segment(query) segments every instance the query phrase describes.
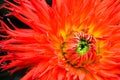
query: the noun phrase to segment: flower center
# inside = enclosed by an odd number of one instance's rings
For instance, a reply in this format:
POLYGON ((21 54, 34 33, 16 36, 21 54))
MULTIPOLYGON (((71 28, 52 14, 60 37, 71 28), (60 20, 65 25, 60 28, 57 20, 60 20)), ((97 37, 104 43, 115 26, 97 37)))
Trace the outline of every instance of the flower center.
POLYGON ((79 56, 86 54, 89 49, 89 42, 85 41, 87 40, 82 39, 80 41, 79 39, 78 45, 76 51, 76 53, 77 51, 79 56))
POLYGON ((64 45, 62 45, 63 49, 62 47, 62 55, 66 63, 72 66, 73 67, 77 68, 82 67, 86 64, 90 64, 94 62, 96 58, 96 42, 94 37, 93 36, 86 33, 80 32, 81 33, 76 33, 75 35, 71 37, 66 41, 64 45))

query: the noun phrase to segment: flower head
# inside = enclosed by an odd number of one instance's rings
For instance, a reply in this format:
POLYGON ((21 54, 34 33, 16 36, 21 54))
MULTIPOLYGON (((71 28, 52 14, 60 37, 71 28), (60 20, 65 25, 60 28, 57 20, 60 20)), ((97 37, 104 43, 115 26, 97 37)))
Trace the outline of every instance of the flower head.
MULTIPOLYGON (((52 7, 46 4, 45 0, 20 0, 15 0, 17 5, 10 2, 6 1, 8 5, 4 7, 12 11, 7 15, 13 15, 31 28, 28 29, 18 28, 9 20, 10 24, 15 28, 12 29, 6 25, 2 20, 1 25, 4 30, 5 30, 9 37, 9 38, 0 41, 1 49, 3 51, 7 51, 7 55, 0 56, 0 64, 10 59, 10 63, 6 65, 2 65, 3 70, 8 70, 9 68, 11 73, 24 68, 28 68, 28 72, 20 79, 23 80, 109 80, 107 79, 114 80, 119 80, 120 78, 120 23, 120 0, 52 0, 52 7)), ((2 37, 6 37, 3 34, 2 37)))

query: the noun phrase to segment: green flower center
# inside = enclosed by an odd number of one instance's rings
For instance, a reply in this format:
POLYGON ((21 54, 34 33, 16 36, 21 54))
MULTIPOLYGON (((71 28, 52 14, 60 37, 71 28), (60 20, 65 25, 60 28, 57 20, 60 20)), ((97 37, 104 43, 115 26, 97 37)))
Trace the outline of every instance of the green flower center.
POLYGON ((76 49, 76 53, 77 52, 79 56, 81 56, 85 54, 86 54, 89 49, 89 42, 85 41, 87 40, 82 39, 80 41, 79 39, 78 45, 76 49))

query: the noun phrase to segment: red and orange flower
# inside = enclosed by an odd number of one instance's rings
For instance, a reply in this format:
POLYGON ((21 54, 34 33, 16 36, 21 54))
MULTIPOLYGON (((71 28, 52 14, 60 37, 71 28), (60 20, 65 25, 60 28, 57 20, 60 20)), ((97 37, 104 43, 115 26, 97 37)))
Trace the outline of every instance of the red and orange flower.
MULTIPOLYGON (((11 21, 8 22, 15 28, 13 29, 9 28, 2 20, 1 25, 3 29, 8 33, 9 39, 1 40, 0 44, 2 51, 8 51, 7 55, 0 56, 0 63, 10 60, 11 62, 6 65, 2 65, 3 70, 8 70, 9 68, 11 73, 24 68, 29 68, 25 75, 20 80, 120 80, 120 23, 120 0, 52 0, 52 7, 46 4, 45 0, 14 0, 19 5, 16 5, 8 1, 6 1, 8 5, 4 7, 12 11, 8 14, 14 16, 23 22, 31 28, 29 29, 25 29, 16 27, 11 21)), ((3 37, 6 35, 2 35, 3 37)))

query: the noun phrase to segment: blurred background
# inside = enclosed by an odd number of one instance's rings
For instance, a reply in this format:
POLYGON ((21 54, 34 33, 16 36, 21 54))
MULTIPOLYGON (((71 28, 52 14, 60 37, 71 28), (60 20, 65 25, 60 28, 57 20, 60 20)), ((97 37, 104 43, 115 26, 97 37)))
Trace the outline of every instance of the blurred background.
MULTIPOLYGON (((7 19, 9 18, 14 24, 15 25, 18 27, 27 28, 28 28, 30 27, 26 25, 13 16, 4 16, 8 13, 10 12, 6 9, 1 7, 5 4, 4 0, 0 0, 0 20, 4 21, 6 24, 12 28, 7 19)), ((0 69, 0 80, 20 80, 21 77, 24 76, 27 69, 25 69, 18 71, 11 75, 10 75, 8 70, 6 71, 2 71, 2 69, 0 69)), ((52 5, 52 1, 50 0, 46 0, 46 1, 50 7, 52 5)), ((8 53, 6 52, 2 52, 0 49, 0 56, 5 55, 8 53)), ((11 61, 6 61, 8 62, 5 62, 1 64, 0 63, 0 67, 1 65, 9 63, 11 61)), ((13 3, 15 2, 12 0, 8 0, 11 1, 13 3)), ((0 34, 5 34, 1 32, 0 32, 0 34)), ((0 40, 4 40, 1 38, 0 36, 0 40)))

